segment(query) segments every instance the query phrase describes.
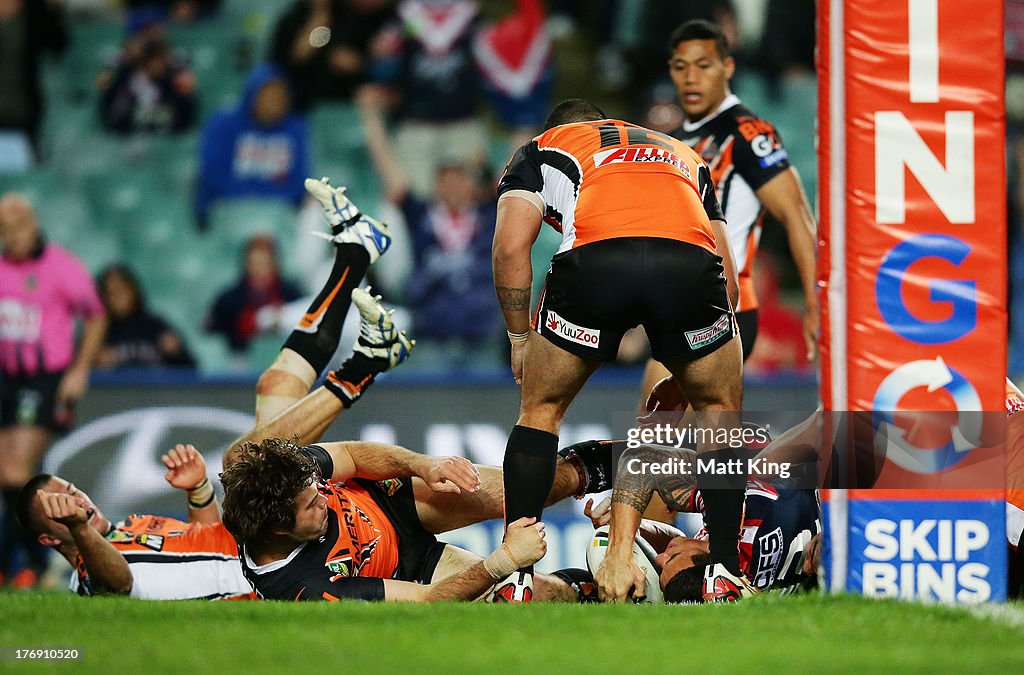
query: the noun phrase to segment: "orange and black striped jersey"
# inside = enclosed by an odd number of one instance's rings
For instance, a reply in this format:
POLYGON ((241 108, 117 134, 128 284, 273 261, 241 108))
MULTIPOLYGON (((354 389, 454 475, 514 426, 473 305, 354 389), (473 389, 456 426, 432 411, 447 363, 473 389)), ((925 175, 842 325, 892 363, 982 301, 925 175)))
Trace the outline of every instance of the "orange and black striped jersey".
POLYGON ((764 209, 756 195, 756 191, 790 166, 787 153, 774 127, 767 121, 756 117, 735 95, 729 95, 715 113, 699 121, 685 123, 672 134, 694 149, 708 165, 728 227, 727 231, 739 277, 740 300, 736 311, 752 310, 758 307, 752 276, 752 270, 760 236, 764 209))
MULTIPOLYGON (((133 515, 115 526, 105 538, 127 560, 133 579, 131 597, 155 600, 190 599, 238 599, 252 596, 252 589, 242 574, 235 540, 221 523, 187 523, 172 518, 150 515, 133 515)), ((92 595, 96 592, 84 561, 79 556, 70 589, 81 595, 92 595)))
POLYGON ((260 597, 267 599, 296 600, 336 600, 345 599, 384 600, 383 579, 393 578, 398 566, 398 536, 392 523, 358 478, 341 483, 323 483, 317 488, 327 500, 327 531, 321 538, 303 543, 283 559, 263 565, 256 565, 247 553, 244 545, 239 547, 244 573, 260 597))
POLYGON ((498 187, 499 196, 513 190, 525 190, 537 195, 545 205, 544 220, 562 233, 561 252, 597 241, 625 237, 646 237, 663 238, 695 244, 715 254, 715 242, 709 219, 724 220, 706 163, 685 144, 669 136, 622 121, 606 119, 558 126, 548 130, 517 150, 505 170, 498 187))

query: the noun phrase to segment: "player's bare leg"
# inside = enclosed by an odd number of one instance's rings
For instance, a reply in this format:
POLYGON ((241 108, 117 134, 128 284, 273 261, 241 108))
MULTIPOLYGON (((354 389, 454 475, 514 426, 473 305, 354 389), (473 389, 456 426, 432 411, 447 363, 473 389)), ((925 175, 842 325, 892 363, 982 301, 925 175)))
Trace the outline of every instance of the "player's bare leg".
POLYGON ((329 373, 323 385, 295 402, 271 419, 257 425, 253 430, 230 444, 224 458, 224 464, 230 464, 237 455, 239 444, 246 442, 258 442, 268 437, 297 437, 300 444, 314 443, 342 412, 353 404, 372 383, 376 375, 402 363, 410 354, 415 342, 395 326, 392 319, 393 310, 384 309, 379 296, 374 297, 365 289, 358 288, 352 291, 352 299, 360 313, 360 334, 353 348, 353 355, 336 370, 329 373))
MULTIPOLYGON (((740 571, 738 544, 747 475, 744 469, 728 475, 697 474, 697 481, 705 506, 705 521, 709 537, 711 561, 705 573, 704 596, 706 600, 737 600, 754 592, 740 571)), ((738 336, 733 336, 727 343, 708 355, 687 363, 667 364, 693 409, 699 414, 698 425, 711 429, 731 431, 741 426, 742 392, 742 347, 738 336)), ((746 467, 746 458, 741 447, 726 446, 709 440, 703 434, 696 450, 701 456, 723 462, 742 460, 736 465, 746 467)))
MULTIPOLYGON (((592 373, 600 366, 600 362, 581 358, 557 347, 534 331, 530 331, 524 355, 522 391, 519 420, 509 436, 503 461, 505 496, 505 525, 522 517, 541 518, 543 507, 554 481, 560 424, 566 410, 592 373)), ((513 574, 505 584, 499 584, 495 596, 518 600, 533 596, 530 587, 532 570, 526 569, 513 574)))
POLYGON ((589 378, 600 366, 601 362, 584 359, 561 349, 535 332, 531 331, 524 357, 524 371, 519 424, 557 434, 566 410, 589 378))
POLYGON ((283 348, 274 361, 261 375, 256 385, 256 422, 258 426, 279 415, 308 393, 318 375, 308 361, 292 349, 283 348))

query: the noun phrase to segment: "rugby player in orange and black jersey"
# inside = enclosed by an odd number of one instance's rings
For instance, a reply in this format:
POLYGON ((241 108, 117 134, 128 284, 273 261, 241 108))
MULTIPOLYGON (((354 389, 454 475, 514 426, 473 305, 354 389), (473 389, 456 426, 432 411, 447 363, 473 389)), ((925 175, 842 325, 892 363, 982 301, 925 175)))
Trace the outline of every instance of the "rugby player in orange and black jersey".
POLYGON ((777 133, 770 123, 758 118, 733 95, 729 95, 710 116, 695 122, 686 121, 672 135, 691 146, 708 164, 728 226, 727 230, 739 276, 740 301, 736 311, 746 355, 752 350, 757 332, 757 301, 752 273, 761 232, 764 209, 755 192, 774 177, 789 167, 788 156, 777 133))
POLYGON ((383 600, 421 601, 475 599, 522 564, 532 564, 546 553, 543 524, 524 517, 512 525, 502 546, 484 560, 438 541, 419 519, 412 478, 421 479, 432 492, 458 493, 471 502, 481 487, 479 472, 467 459, 459 457, 430 457, 393 446, 365 443, 332 443, 302 446, 278 438, 243 445, 221 476, 225 491, 224 522, 238 542, 243 572, 261 598, 296 601, 383 600))
POLYGON ((757 332, 757 299, 752 275, 765 211, 769 211, 786 229, 790 249, 800 275, 806 307, 804 335, 809 355, 813 353, 813 338, 818 326, 814 273, 816 226, 799 179, 774 126, 751 111, 728 88, 735 67, 722 29, 709 21, 689 21, 676 29, 670 41, 669 69, 685 118, 682 126, 670 134, 693 148, 708 165, 726 221, 729 239, 739 276, 740 297, 736 312, 746 359, 753 348, 757 332))
POLYGON ((19 520, 41 543, 58 551, 74 567, 69 589, 81 595, 122 594, 146 600, 209 599, 247 599, 253 597, 252 589, 242 575, 235 541, 221 522, 218 504, 201 454, 191 445, 180 444, 160 458, 168 470, 164 478, 173 487, 186 491, 188 496, 188 522, 157 515, 133 515, 118 523, 109 521, 85 492, 58 476, 39 474, 28 481, 19 494, 17 508, 19 520))
MULTIPOLYGON (((261 598, 295 600, 384 599, 384 579, 398 579, 428 584, 444 546, 418 525, 408 481, 394 479, 377 482, 349 479, 344 482, 325 481, 318 483, 307 504, 298 504, 299 509, 324 506, 321 526, 326 528, 322 535, 300 545, 285 559, 266 565, 256 565, 244 544, 238 546, 244 574, 261 598), (405 565, 399 565, 399 542, 405 555, 405 565)), ((334 462, 323 447, 312 445, 302 448, 317 464, 321 476, 332 476, 334 462)))

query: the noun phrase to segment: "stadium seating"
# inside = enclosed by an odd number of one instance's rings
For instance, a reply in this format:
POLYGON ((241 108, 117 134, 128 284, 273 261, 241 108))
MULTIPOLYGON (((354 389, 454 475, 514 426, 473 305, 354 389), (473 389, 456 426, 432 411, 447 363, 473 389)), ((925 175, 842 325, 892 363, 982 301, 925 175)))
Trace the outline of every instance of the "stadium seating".
MULTIPOLYGON (((94 272, 107 263, 126 260, 137 272, 156 312, 166 315, 185 335, 204 368, 215 370, 232 361, 220 339, 203 334, 201 320, 214 296, 237 276, 242 245, 252 234, 269 233, 277 239, 285 275, 299 277, 291 253, 297 233, 291 206, 257 199, 227 202, 214 208, 208 233, 197 233, 191 209, 197 165, 198 130, 171 137, 114 137, 101 130, 97 115, 96 74, 116 56, 125 33, 122 20, 79 17, 70 23, 73 40, 62 60, 44 62, 44 84, 48 105, 43 127, 43 145, 48 158, 46 165, 23 174, 0 175, 0 191, 16 189, 27 193, 37 207, 47 234, 79 254, 94 272)), ((249 68, 263 57, 274 22, 284 7, 280 0, 225 0, 220 15, 197 23, 170 25, 167 36, 178 54, 188 59, 199 81, 201 119, 237 98, 249 68)), ((372 213, 378 209, 382 190, 368 157, 358 113, 351 104, 335 103, 319 106, 310 113, 314 176, 329 175, 335 185, 348 185, 357 202, 372 213)), ((808 107, 816 94, 813 81, 784 82, 782 100, 772 100, 758 76, 746 72, 736 77, 736 89, 746 103, 778 126, 812 200, 815 192, 815 155, 806 122, 808 107)), ((560 237, 546 227, 532 255, 538 289, 560 237)), ((248 363, 259 368, 277 348, 276 337, 256 342, 248 363)), ((504 139, 493 140, 489 154, 494 169, 504 165, 509 149, 504 139)))

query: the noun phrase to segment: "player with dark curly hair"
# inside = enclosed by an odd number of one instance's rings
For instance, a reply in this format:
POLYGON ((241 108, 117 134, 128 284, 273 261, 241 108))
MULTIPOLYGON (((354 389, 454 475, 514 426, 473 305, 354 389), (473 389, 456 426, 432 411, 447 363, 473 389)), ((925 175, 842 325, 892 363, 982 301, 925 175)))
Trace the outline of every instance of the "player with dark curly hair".
MULTIPOLYGON (((495 583, 523 564, 532 564, 544 554, 543 524, 530 517, 513 522, 504 544, 485 559, 437 540, 436 534, 502 515, 503 497, 501 469, 475 466, 462 457, 429 457, 398 447, 375 443, 347 442, 303 446, 278 438, 268 438, 259 443, 244 442, 220 477, 225 488, 224 523, 238 542, 244 574, 262 598, 289 600, 338 600, 345 599, 427 601, 477 598, 495 583)), ((560 459, 549 503, 573 494, 608 488, 594 471, 595 457, 579 458, 570 450, 560 459)), ((553 575, 538 575, 538 600, 579 600, 578 570, 565 570, 553 575)))

